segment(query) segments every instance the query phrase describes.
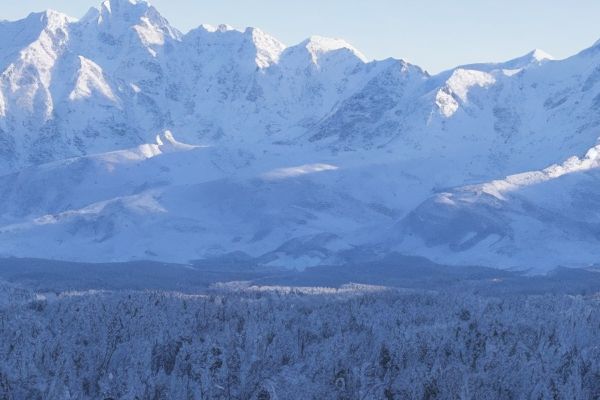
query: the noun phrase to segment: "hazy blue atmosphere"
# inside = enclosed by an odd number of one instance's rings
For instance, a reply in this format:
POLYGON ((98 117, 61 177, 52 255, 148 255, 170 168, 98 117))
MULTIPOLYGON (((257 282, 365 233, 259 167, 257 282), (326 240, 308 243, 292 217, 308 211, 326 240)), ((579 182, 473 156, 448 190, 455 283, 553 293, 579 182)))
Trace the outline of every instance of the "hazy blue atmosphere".
MULTIPOLYGON (((333 0, 306 0, 302 2, 282 2, 278 0, 259 0, 251 2, 243 0, 206 1, 188 0, 152 0, 152 4, 175 26, 184 32, 202 23, 215 24, 226 23, 237 27, 256 26, 272 34, 287 44, 294 44, 313 34, 344 38, 358 48, 368 57, 379 59, 391 56, 408 60, 432 72, 471 62, 498 61, 518 56, 538 47, 558 58, 567 57, 594 43, 600 36, 596 19, 600 12, 600 2, 592 0, 580 0, 575 7, 573 2, 553 0, 533 0, 526 2, 515 0, 493 1, 463 0, 456 2, 437 0, 427 2, 411 1, 375 0, 368 2, 333 0)), ((31 10, 55 9, 76 17, 82 16, 90 6, 97 6, 101 0, 22 0, 17 2, 1 2, 0 7, 0 18, 12 20, 24 17, 31 10)))

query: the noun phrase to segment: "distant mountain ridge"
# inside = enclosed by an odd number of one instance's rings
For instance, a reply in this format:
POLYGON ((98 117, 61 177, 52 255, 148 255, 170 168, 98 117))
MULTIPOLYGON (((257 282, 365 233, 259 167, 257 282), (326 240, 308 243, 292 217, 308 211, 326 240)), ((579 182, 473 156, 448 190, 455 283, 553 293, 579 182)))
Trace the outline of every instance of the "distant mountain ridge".
POLYGON ((78 20, 54 11, 31 14, 21 21, 0 21, 0 254, 86 261, 118 261, 149 259, 178 262, 242 251, 268 265, 295 267, 346 262, 354 257, 379 257, 394 251, 428 257, 441 262, 543 270, 559 265, 583 267, 597 263, 599 234, 596 147, 600 132, 600 46, 595 45, 565 60, 555 60, 540 49, 506 62, 465 65, 434 75, 403 60, 370 61, 344 40, 315 36, 289 47, 255 27, 239 31, 227 25, 203 25, 183 35, 145 1, 107 0, 78 20))

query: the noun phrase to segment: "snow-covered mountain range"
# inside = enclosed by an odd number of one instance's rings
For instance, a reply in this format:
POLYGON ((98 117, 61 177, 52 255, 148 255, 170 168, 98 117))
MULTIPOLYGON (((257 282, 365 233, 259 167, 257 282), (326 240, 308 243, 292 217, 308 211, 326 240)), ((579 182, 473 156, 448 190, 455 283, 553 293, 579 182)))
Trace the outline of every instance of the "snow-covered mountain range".
POLYGON ((465 65, 433 76, 404 60, 370 61, 344 40, 315 37, 289 47, 255 27, 240 31, 228 26, 201 26, 183 35, 145 1, 107 0, 78 21, 55 11, 35 13, 22 20, 0 22, 0 256, 22 256, 84 261, 120 261, 142 259, 183 262, 242 251, 266 265, 300 268, 382 256, 391 252, 425 256, 439 262, 546 270, 559 266, 586 267, 600 259, 600 155, 600 43, 562 61, 537 50, 508 62, 465 65))

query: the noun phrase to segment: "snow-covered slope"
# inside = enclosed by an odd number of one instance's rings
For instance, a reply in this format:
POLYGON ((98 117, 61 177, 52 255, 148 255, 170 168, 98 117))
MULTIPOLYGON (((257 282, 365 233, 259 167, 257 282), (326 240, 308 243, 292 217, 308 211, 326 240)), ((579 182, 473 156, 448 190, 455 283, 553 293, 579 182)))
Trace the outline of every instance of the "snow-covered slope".
POLYGON ((145 1, 107 0, 77 21, 55 11, 33 14, 22 20, 0 24, 0 254, 92 261, 142 259, 182 261, 237 251, 247 252, 264 264, 304 267, 321 263, 342 263, 354 257, 378 256, 394 249, 456 263, 482 263, 496 266, 546 269, 557 265, 580 266, 597 262, 597 252, 595 159, 591 151, 600 136, 600 45, 595 45, 567 59, 555 60, 540 49, 506 62, 466 65, 432 76, 417 66, 401 60, 370 61, 344 40, 315 36, 290 47, 258 29, 203 25, 183 35, 145 1))
MULTIPOLYGON (((92 260, 151 259, 186 261, 236 251, 243 251, 257 257, 263 256, 263 262, 303 267, 339 259, 338 251, 351 249, 354 242, 361 243, 370 238, 369 230, 393 223, 402 213, 393 208, 393 198, 400 195, 402 179, 388 175, 389 165, 370 165, 366 167, 348 157, 335 157, 335 165, 299 151, 295 154, 266 153, 259 159, 242 151, 215 147, 184 146, 167 134, 168 140, 159 135, 157 142, 128 150, 75 158, 31 167, 0 178, 0 203, 5 207, 0 221, 1 255, 24 255, 62 259, 92 260), (358 188, 354 182, 371 177, 358 188), (370 186, 371 192, 362 191, 370 186)), ((424 193, 409 200, 415 204, 424 193)), ((412 183, 416 192, 422 189, 412 183)))
POLYGON ((537 270, 547 269, 549 265, 564 265, 586 267, 595 264, 600 257, 598 243, 600 231, 600 219, 597 211, 600 207, 600 166, 599 147, 593 147, 581 158, 573 157, 558 165, 554 165, 539 171, 531 171, 480 184, 457 188, 439 193, 424 202, 400 222, 397 227, 403 240, 399 246, 405 251, 421 253, 426 252, 430 257, 456 263, 463 262, 502 267, 510 266, 527 267, 537 270))

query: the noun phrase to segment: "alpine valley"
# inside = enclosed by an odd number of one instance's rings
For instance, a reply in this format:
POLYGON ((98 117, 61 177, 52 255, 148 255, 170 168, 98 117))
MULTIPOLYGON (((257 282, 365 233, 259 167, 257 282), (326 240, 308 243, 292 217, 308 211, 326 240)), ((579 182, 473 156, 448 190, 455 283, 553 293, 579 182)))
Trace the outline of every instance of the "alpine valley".
POLYGON ((382 259, 391 254, 425 257, 439 263, 544 272, 560 266, 589 268, 600 258, 600 43, 562 61, 537 50, 508 62, 467 65, 433 75, 401 59, 370 61, 346 41, 315 36, 289 47, 255 27, 239 31, 229 26, 201 26, 183 35, 145 1, 108 0, 78 20, 54 11, 31 14, 23 20, 0 22, 0 256, 38 258, 82 262, 122 262, 140 260, 180 263, 225 256, 249 259, 262 266, 303 269, 307 267, 382 259))

